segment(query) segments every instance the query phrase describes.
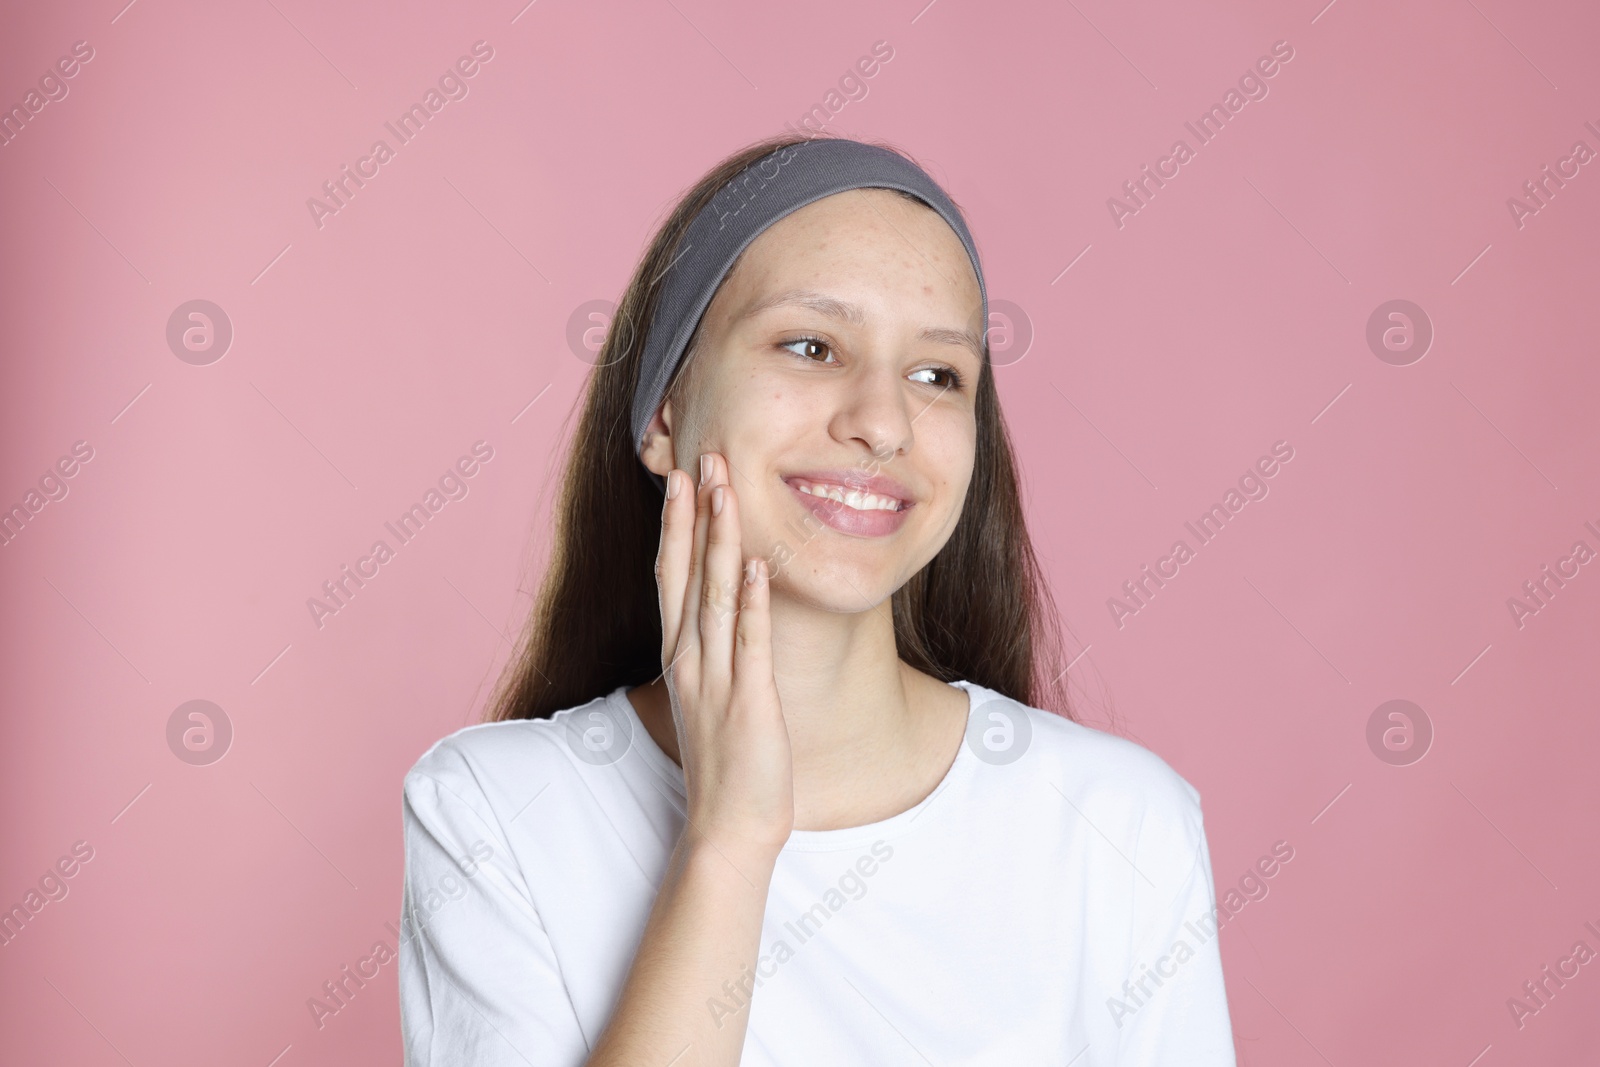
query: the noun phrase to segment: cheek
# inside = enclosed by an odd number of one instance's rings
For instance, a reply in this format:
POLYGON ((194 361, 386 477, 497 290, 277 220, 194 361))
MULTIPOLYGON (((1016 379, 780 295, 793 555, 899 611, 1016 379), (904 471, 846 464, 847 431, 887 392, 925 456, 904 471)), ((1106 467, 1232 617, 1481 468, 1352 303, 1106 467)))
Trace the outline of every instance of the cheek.
POLYGON ((954 411, 935 413, 931 408, 919 422, 916 443, 926 477, 937 486, 937 494, 943 505, 958 512, 971 478, 975 458, 976 436, 975 424, 969 413, 954 411))
POLYGON ((754 467, 766 468, 773 465, 774 457, 812 430, 819 416, 819 406, 814 399, 810 402, 793 383, 774 382, 771 378, 752 374, 709 398, 711 403, 703 423, 707 447, 726 449, 734 463, 744 462, 754 467))
POLYGON ((806 407, 792 388, 748 377, 703 392, 688 422, 688 431, 678 442, 680 460, 690 472, 696 472, 700 452, 719 451, 731 466, 731 480, 739 496, 748 555, 753 554, 759 544, 772 540, 772 527, 787 504, 789 491, 774 475, 782 465, 780 458, 793 452, 794 442, 806 439, 806 407))

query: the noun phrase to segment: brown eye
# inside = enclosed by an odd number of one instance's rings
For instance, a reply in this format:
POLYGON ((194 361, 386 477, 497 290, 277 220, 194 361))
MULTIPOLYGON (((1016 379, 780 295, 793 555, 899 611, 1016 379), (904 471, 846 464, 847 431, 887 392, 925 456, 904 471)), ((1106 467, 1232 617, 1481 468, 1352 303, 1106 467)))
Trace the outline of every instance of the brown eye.
POLYGON ((797 345, 801 348, 795 354, 816 362, 836 362, 831 355, 831 346, 826 342, 814 337, 805 337, 784 343, 780 346, 793 351, 797 345))
POLYGON ((944 367, 928 367, 912 372, 913 379, 917 380, 946 389, 960 389, 963 384, 963 379, 959 372, 952 368, 944 367), (915 377, 918 375, 930 375, 937 376, 939 380, 931 380, 915 377))

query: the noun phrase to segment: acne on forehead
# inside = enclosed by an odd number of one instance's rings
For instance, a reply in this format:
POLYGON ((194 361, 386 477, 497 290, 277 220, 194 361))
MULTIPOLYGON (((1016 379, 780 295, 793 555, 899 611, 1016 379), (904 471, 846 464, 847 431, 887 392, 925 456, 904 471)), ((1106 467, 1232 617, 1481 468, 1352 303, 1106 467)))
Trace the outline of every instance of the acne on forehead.
MULTIPOLYGON (((809 280, 783 276, 783 267, 794 264, 796 254, 845 254, 850 238, 864 233, 869 227, 882 242, 882 253, 901 270, 924 273, 930 265, 961 300, 979 293, 977 279, 960 239, 938 213, 915 197, 905 197, 895 190, 870 188, 845 191, 888 198, 877 205, 861 199, 847 200, 843 192, 816 201, 778 221, 739 254, 714 296, 701 324, 724 333, 750 317, 753 308, 779 290, 800 289, 826 291, 832 288, 822 276, 809 280), (926 229, 906 226, 907 216, 927 224, 926 229), (900 213, 896 224, 884 209, 900 213)), ((937 299, 940 287, 927 277, 915 280, 922 297, 937 299)))

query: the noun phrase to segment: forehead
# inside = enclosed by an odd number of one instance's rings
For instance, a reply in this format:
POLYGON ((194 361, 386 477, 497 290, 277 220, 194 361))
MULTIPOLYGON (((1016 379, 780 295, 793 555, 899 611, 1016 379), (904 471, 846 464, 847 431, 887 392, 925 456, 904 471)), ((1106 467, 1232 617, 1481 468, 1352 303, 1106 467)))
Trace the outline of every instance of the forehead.
POLYGON ((814 289, 828 289, 831 284, 876 285, 962 305, 981 305, 976 275, 962 240, 935 210, 892 189, 862 188, 834 194, 797 209, 762 232, 741 255, 721 289, 742 303, 753 303, 771 291, 803 283, 814 289))

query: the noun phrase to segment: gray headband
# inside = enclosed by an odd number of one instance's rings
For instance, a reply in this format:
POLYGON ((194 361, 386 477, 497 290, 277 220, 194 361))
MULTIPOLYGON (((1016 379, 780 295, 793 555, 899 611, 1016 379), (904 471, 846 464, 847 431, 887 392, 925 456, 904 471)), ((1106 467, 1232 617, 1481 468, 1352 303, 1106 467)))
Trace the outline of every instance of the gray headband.
MULTIPOLYGON (((931 177, 912 161, 889 149, 841 138, 819 138, 780 148, 749 165, 729 182, 698 212, 680 242, 681 252, 668 269, 649 328, 632 405, 631 425, 634 454, 639 455, 646 429, 661 402, 698 323, 737 257, 768 227, 798 209, 830 195, 856 188, 888 188, 913 194, 940 214, 965 245, 979 284, 986 338, 988 318, 986 287, 976 247, 958 208, 931 177)), ((654 480, 664 488, 664 479, 652 473, 654 480)))

